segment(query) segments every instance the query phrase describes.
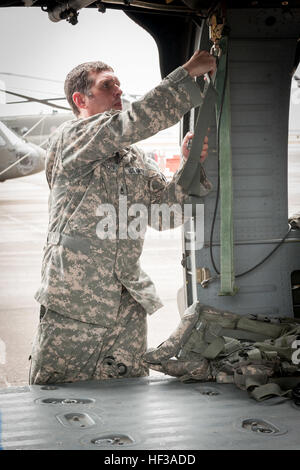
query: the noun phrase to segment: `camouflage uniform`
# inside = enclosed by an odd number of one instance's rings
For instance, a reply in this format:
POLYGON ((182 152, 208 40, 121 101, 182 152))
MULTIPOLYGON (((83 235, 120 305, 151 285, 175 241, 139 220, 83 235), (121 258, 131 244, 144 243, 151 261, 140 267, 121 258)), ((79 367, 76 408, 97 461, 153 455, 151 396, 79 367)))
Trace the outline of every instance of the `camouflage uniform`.
MULTIPOLYGON (((114 373, 106 374, 101 365, 105 357, 112 356, 117 363, 119 357, 126 358, 126 376, 146 375, 147 370, 143 365, 135 366, 135 361, 146 349, 146 313, 153 314, 162 304, 149 277, 141 270, 139 262, 143 244, 143 238, 132 239, 124 236, 123 220, 124 210, 133 204, 166 204, 183 203, 186 196, 176 183, 180 170, 169 183, 137 147, 133 144, 175 124, 191 108, 201 104, 202 98, 199 87, 183 68, 179 67, 151 91, 124 112, 112 111, 95 115, 85 119, 75 119, 62 125, 51 140, 46 163, 46 175, 51 192, 49 198, 49 222, 47 242, 44 251, 41 286, 35 296, 36 300, 48 309, 39 329, 32 355, 31 383, 42 383, 52 381, 71 381, 92 378, 106 378, 114 373), (104 204, 112 204, 116 211, 117 235, 115 239, 99 239, 96 233, 99 221, 98 208, 104 204), (125 323, 129 340, 117 342, 112 348, 113 354, 108 347, 125 323), (84 355, 95 357, 94 365, 84 366, 84 355), (120 197, 124 198, 125 204, 119 214, 120 197), (91 344, 87 341, 88 335, 91 330, 91 344), (73 348, 75 357, 69 352, 73 348)), ((202 184, 203 196, 210 190, 210 184, 203 177, 202 184)))
POLYGON ((39 326, 34 345, 32 354, 35 359, 32 364, 31 375, 35 383, 52 383, 69 381, 96 380, 112 378, 144 376, 148 374, 148 368, 142 363, 141 358, 146 349, 146 336, 147 330, 146 313, 142 306, 135 301, 128 291, 123 290, 115 325, 113 329, 107 329, 95 324, 91 324, 71 319, 48 309, 39 326))

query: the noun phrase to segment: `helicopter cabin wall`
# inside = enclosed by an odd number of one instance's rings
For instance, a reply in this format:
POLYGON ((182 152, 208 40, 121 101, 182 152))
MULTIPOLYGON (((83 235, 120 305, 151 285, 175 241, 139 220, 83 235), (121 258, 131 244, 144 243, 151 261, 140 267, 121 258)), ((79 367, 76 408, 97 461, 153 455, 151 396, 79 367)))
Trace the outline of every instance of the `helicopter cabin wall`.
MULTIPOLYGON (((282 9, 233 9, 227 11, 227 23, 230 29, 228 47, 231 112, 231 131, 233 187, 234 259, 236 295, 220 295, 220 280, 216 279, 202 287, 199 279, 197 283, 197 298, 201 303, 243 314, 260 314, 270 317, 299 315, 293 305, 291 278, 300 268, 300 230, 292 230, 284 242, 269 259, 249 273, 239 277, 259 262, 278 245, 288 231, 288 197, 287 176, 288 126, 291 79, 297 53, 297 41, 299 34, 300 12, 295 10, 291 13, 282 9)), ((210 141, 211 152, 205 163, 206 172, 215 189, 206 197, 204 214, 205 232, 204 247, 194 252, 186 252, 186 273, 190 272, 191 266, 196 265, 197 275, 204 267, 213 278, 216 274, 211 258, 209 244, 217 191, 218 171, 217 158, 211 136, 210 141)), ((212 251, 216 266, 220 269, 220 213, 218 208, 215 224, 212 251)), ((187 290, 187 303, 191 304, 195 299, 193 293, 194 274, 186 274, 187 290)), ((203 27, 202 36, 208 33, 203 27)), ((206 35, 200 42, 207 42, 206 35)))

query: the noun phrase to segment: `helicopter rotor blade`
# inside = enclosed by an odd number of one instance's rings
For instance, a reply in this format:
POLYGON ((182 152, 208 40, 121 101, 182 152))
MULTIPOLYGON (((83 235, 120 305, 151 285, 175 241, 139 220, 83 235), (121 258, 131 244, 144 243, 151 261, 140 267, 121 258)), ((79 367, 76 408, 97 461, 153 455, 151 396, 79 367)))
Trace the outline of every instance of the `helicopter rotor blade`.
MULTIPOLYGON (((56 100, 56 98, 52 98, 46 99, 39 99, 29 96, 1 89, 0 88, 0 92, 2 92, 13 95, 26 100, 25 102, 35 102, 49 106, 57 109, 61 109, 65 110, 70 111, 70 108, 54 104, 49 102, 50 101, 56 100)), ((64 98, 57 98, 58 99, 66 99, 64 98)))

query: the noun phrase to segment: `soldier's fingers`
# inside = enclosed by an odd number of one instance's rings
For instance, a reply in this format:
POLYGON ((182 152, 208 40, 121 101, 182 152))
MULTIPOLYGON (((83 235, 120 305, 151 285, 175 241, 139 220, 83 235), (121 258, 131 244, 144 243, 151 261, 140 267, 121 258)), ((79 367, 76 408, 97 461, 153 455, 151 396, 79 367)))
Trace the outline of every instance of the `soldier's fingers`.
POLYGON ((188 132, 187 132, 183 140, 184 142, 190 140, 192 137, 193 139, 194 134, 190 131, 188 132))
POLYGON ((211 54, 207 51, 203 50, 198 50, 196 51, 195 51, 192 57, 192 58, 203 57, 207 57, 211 54))
POLYGON ((205 50, 200 50, 202 51, 196 51, 199 52, 199 55, 204 56, 208 56, 211 54, 209 52, 205 50))

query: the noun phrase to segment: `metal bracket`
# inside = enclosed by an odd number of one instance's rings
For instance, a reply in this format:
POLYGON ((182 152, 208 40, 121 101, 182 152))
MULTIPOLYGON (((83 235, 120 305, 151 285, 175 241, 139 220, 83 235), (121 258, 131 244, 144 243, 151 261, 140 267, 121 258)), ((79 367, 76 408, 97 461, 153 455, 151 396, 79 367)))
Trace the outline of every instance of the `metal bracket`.
POLYGON ((202 287, 207 287, 208 282, 211 278, 211 274, 209 269, 204 267, 202 268, 197 268, 196 271, 197 284, 201 284, 202 287))
POLYGON ((216 57, 220 57, 221 53, 221 49, 219 45, 220 39, 221 41, 223 31, 225 24, 225 17, 223 16, 221 17, 215 13, 213 14, 212 14, 209 20, 209 38, 213 43, 210 53, 216 57))

